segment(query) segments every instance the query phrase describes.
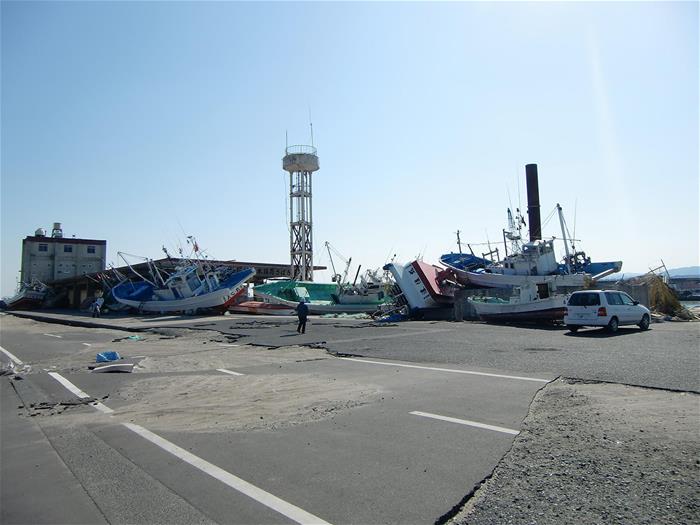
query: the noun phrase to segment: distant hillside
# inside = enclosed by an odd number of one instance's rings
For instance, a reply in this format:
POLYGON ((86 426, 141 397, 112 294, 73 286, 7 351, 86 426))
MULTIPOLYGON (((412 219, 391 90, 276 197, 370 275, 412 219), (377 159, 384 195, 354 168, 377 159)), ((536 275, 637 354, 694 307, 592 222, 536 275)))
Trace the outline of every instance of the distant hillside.
MULTIPOLYGON (((671 277, 693 277, 700 278, 700 266, 690 266, 679 268, 669 269, 668 272, 671 277)), ((644 275, 644 273, 632 272, 623 272, 625 271, 600 279, 604 282, 617 281, 622 279, 626 280, 644 275)))
POLYGON ((671 269, 669 271, 669 275, 672 277, 700 277, 700 266, 690 266, 686 267, 671 269))

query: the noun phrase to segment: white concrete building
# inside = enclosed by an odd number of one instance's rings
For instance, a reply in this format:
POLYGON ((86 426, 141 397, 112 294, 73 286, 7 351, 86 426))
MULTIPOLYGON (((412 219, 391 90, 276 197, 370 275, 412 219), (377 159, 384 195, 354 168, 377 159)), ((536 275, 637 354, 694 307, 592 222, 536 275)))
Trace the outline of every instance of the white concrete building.
POLYGON ((60 223, 55 223, 50 238, 41 227, 36 231, 34 236, 29 236, 23 239, 22 251, 21 280, 27 282, 38 280, 47 283, 54 281, 102 271, 106 268, 106 240, 100 240, 69 238, 64 237, 60 223))

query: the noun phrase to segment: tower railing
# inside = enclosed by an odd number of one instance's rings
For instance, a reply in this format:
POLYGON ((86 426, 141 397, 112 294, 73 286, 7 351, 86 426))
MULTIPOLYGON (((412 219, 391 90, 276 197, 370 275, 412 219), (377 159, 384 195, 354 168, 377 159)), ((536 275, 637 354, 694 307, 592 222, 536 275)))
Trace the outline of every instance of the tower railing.
POLYGON ((315 147, 307 145, 293 145, 286 147, 285 151, 286 155, 295 154, 309 154, 316 155, 317 151, 315 147))

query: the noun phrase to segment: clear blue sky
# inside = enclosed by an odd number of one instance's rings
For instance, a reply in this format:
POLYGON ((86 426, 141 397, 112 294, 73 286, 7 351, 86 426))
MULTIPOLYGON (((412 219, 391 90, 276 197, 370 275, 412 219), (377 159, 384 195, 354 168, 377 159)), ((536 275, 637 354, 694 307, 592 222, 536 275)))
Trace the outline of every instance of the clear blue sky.
MULTIPOLYGON (((698 2, 586 3, 469 3, 2 2, 2 296, 13 293, 20 264, 21 239, 61 221, 68 236, 108 240, 108 260, 118 263, 117 250, 158 258, 162 244, 172 248, 192 233, 215 258, 287 263, 289 259, 286 174, 280 169, 288 129, 290 144, 309 143, 309 108, 322 169, 314 175, 315 263, 329 264, 323 240, 365 267, 379 267, 392 255, 406 262, 420 254, 429 262, 456 248, 455 231, 467 242, 499 241, 509 205, 525 204, 524 165, 538 163, 543 218, 560 202, 581 246, 596 260, 623 260, 625 271, 644 271, 663 259, 669 268, 699 264, 698 111, 698 2)), ((544 229, 545 235, 559 235, 558 224, 552 220, 544 229)))

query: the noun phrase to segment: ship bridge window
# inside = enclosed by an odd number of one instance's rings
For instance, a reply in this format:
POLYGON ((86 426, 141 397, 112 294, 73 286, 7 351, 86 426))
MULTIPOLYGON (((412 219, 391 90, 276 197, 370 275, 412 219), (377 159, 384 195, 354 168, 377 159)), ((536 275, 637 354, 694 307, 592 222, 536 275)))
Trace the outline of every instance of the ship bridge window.
POLYGON ((38 251, 41 252, 47 252, 48 250, 48 245, 46 244, 39 244, 38 247, 38 251))
POLYGON ((201 283, 201 282, 198 276, 193 271, 187 278, 187 283, 191 290, 195 290, 200 287, 201 283))
POLYGON ((88 246, 87 247, 87 253, 90 254, 95 254, 96 251, 95 246, 90 245, 88 246))
POLYGON ((64 253, 72 253, 73 251, 73 246, 71 245, 64 245, 64 253))

